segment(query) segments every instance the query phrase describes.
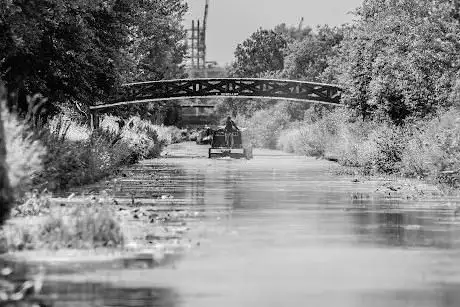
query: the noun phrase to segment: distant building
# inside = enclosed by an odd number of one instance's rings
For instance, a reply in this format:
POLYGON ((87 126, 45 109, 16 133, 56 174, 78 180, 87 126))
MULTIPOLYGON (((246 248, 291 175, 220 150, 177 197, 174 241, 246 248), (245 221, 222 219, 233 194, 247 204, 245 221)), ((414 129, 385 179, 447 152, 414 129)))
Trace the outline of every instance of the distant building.
POLYGON ((214 124, 217 119, 214 113, 214 106, 215 102, 211 99, 195 99, 181 102, 181 118, 182 126, 186 127, 190 127, 201 126, 209 124, 214 124))

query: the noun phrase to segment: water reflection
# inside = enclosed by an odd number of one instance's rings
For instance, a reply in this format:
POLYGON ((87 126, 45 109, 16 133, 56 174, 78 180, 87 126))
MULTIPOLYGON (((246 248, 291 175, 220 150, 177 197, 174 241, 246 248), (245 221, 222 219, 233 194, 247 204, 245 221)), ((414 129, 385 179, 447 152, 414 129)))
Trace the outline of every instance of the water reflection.
POLYGON ((377 306, 381 307, 394 306, 441 307, 452 307, 457 306, 460 299, 459 284, 449 284, 451 285, 435 286, 431 288, 395 290, 391 291, 373 291, 361 293, 355 299, 356 306, 377 306))
POLYGON ((87 283, 45 282, 42 292, 47 299, 43 301, 45 306, 56 307, 85 306, 108 306, 106 307, 125 306, 171 307, 179 306, 179 295, 173 289, 167 288, 124 288, 114 287, 109 284, 87 283))
POLYGON ((382 210, 368 209, 357 212, 348 213, 356 224, 355 231, 359 236, 361 242, 382 245, 408 247, 425 247, 446 249, 459 248, 460 228, 454 223, 441 223, 453 218, 450 214, 432 210, 382 210))

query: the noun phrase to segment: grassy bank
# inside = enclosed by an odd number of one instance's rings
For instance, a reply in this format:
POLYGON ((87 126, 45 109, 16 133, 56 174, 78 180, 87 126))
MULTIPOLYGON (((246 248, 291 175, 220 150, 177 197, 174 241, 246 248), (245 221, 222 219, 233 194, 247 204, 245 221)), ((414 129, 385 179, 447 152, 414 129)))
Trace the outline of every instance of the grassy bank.
POLYGON ((247 126, 254 132, 248 134, 251 144, 261 147, 281 149, 286 152, 329 159, 336 161, 342 166, 364 175, 393 175, 421 179, 449 189, 458 189, 460 185, 460 113, 456 108, 442 113, 428 120, 421 120, 408 122, 404 125, 396 126, 388 122, 364 121, 355 117, 347 110, 342 108, 320 114, 306 111, 303 120, 294 120, 285 110, 286 106, 281 104, 273 107, 269 110, 256 112, 251 118, 239 118, 239 124, 247 126))
POLYGON ((33 129, 15 115, 3 110, 2 116, 6 133, 7 161, 10 181, 16 196, 16 204, 13 209, 12 220, 22 219, 18 225, 7 223, 0 232, 0 252, 34 249, 53 249, 70 248, 83 249, 103 247, 112 248, 123 247, 126 236, 120 226, 121 220, 114 210, 113 202, 108 201, 108 195, 86 200, 84 204, 70 208, 63 204, 53 204, 52 192, 65 190, 70 187, 92 183, 117 171, 121 166, 135 163, 140 160, 158 157, 165 146, 181 141, 181 131, 177 128, 154 125, 137 117, 133 117, 119 125, 120 119, 108 115, 102 120, 100 129, 91 132, 86 126, 77 123, 67 114, 56 117, 45 126, 39 129, 33 129), (102 202, 98 200, 103 197, 107 198, 102 202))
POLYGON ((130 118, 121 129, 117 118, 108 116, 104 118, 100 128, 91 132, 86 126, 78 124, 70 120, 68 116, 64 115, 54 118, 49 124, 37 131, 32 130, 14 115, 4 111, 7 148, 7 162, 9 166, 9 175, 11 183, 16 192, 17 196, 21 196, 35 188, 41 191, 45 189, 50 192, 63 190, 71 186, 76 186, 94 182, 116 171, 120 166, 134 163, 140 160, 158 157, 165 146, 180 140, 180 129, 173 127, 157 126, 136 117, 130 118))

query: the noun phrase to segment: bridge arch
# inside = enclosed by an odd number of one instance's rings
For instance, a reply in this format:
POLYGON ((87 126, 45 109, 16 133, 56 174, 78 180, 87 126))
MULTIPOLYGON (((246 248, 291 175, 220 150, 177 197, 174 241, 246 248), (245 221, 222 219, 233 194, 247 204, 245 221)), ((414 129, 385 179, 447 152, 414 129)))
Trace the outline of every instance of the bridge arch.
POLYGON ((304 81, 271 79, 245 78, 198 78, 196 79, 182 79, 140 82, 124 84, 121 90, 112 102, 98 105, 90 106, 92 122, 93 127, 98 126, 98 113, 102 110, 124 105, 157 101, 162 101, 184 99, 225 97, 242 98, 258 98, 279 99, 306 102, 310 102, 341 106, 340 101, 342 90, 338 85, 317 83, 304 81))

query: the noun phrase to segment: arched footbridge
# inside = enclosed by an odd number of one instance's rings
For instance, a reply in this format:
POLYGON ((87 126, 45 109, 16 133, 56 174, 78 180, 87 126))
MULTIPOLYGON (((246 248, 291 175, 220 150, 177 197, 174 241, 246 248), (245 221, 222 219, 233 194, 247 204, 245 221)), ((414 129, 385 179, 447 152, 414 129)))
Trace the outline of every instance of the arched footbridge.
POLYGON ((97 127, 99 123, 98 115, 101 111, 120 106, 125 105, 158 101, 201 98, 229 97, 240 98, 258 98, 279 99, 306 102, 312 102, 339 106, 342 89, 337 85, 291 80, 265 79, 241 78, 200 78, 198 79, 184 79, 141 82, 124 84, 121 91, 112 102, 98 105, 90 106, 92 126, 97 127))

